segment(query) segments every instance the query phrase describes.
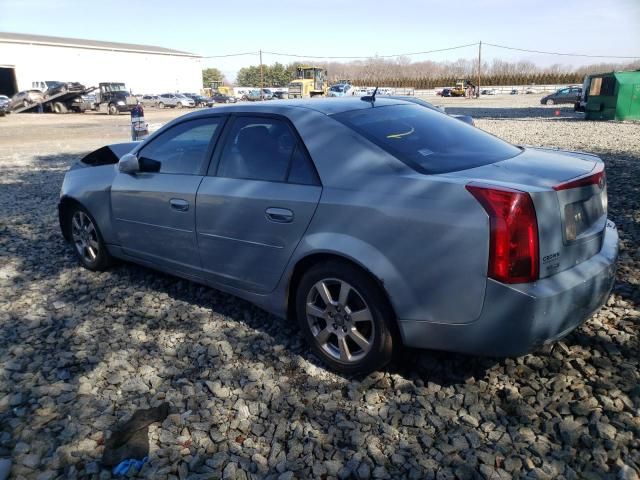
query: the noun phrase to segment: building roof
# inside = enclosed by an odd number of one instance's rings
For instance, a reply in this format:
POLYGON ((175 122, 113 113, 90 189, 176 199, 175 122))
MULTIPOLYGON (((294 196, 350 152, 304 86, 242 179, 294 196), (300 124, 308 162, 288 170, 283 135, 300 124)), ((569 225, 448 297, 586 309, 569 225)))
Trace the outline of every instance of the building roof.
POLYGON ((120 51, 180 56, 201 57, 192 53, 155 46, 93 40, 28 34, 18 33, 0 32, 0 43, 15 43, 78 48, 120 51))

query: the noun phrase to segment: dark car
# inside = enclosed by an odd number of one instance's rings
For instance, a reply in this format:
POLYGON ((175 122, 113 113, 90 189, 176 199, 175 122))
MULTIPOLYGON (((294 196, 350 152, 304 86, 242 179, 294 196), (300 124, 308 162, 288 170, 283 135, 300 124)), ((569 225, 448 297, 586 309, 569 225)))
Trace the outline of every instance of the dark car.
POLYGON ((441 96, 444 97, 451 97, 452 95, 451 89, 447 88, 444 88, 440 93, 441 96))
POLYGON ((234 97, 230 96, 220 93, 214 93, 211 98, 216 103, 234 103, 238 100, 234 97))
POLYGON ((7 96, 3 95, 0 95, 0 116, 4 116, 6 114, 10 112, 9 103, 10 105, 10 100, 7 96))
POLYGON ((86 87, 78 82, 70 82, 50 81, 46 81, 47 88, 44 92, 45 98, 48 98, 61 93, 72 92, 83 92, 86 87))
POLYGON ((202 107, 211 106, 209 99, 201 95, 192 93, 185 93, 184 95, 190 98, 195 102, 195 106, 198 107, 202 107))
POLYGON ((553 93, 542 98, 541 100, 541 104, 545 105, 551 105, 567 103, 570 104, 574 104, 580 99, 582 92, 582 88, 580 87, 573 86, 560 89, 553 93))

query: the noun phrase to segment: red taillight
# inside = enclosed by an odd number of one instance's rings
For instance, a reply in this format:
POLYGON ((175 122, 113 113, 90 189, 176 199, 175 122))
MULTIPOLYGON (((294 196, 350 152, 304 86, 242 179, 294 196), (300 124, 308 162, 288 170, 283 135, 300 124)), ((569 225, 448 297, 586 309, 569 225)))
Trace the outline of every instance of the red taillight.
POLYGON ((501 187, 489 187, 471 184, 466 186, 467 190, 478 200, 490 217, 490 238, 488 276, 503 283, 522 283, 536 281, 539 275, 539 245, 537 219, 532 199, 528 193, 501 187))
POLYGON ((598 185, 601 189, 604 188, 606 180, 604 168, 604 164, 600 163, 594 168, 594 173, 590 172, 586 176, 579 177, 564 183, 554 186, 553 189, 557 191, 565 190, 593 185, 598 185))

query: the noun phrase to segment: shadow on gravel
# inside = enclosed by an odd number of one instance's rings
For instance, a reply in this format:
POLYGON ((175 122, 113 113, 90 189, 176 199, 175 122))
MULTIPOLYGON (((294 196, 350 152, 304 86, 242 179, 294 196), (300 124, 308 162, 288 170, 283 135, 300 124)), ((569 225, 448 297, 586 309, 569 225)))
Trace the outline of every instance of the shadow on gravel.
MULTIPOLYGON (((80 268, 58 231, 56 203, 64 171, 79 154, 41 156, 26 172, 15 173, 1 186, 0 249, 5 265, 13 265, 14 274, 0 275, 0 286, 7 291, 0 312, 0 424, 0 456, 9 456, 17 442, 27 443, 39 456, 21 470, 26 475, 35 470, 53 470, 66 479, 100 473, 97 463, 105 432, 132 411, 168 400, 185 419, 166 421, 160 434, 161 452, 156 452, 150 476, 190 472, 217 477, 230 460, 246 471, 263 474, 279 466, 299 473, 309 467, 308 458, 330 459, 355 470, 361 461, 375 468, 370 457, 386 465, 392 476, 409 475, 404 456, 394 457, 397 445, 389 445, 389 438, 419 439, 402 450, 420 478, 445 466, 461 478, 475 478, 483 466, 488 477, 509 458, 542 476, 553 462, 578 466, 576 449, 588 452, 594 445, 599 417, 577 426, 562 423, 579 405, 587 414, 598 409, 564 377, 573 373, 599 396, 621 383, 608 377, 611 368, 633 385, 635 372, 610 360, 621 357, 634 361, 638 351, 637 338, 626 344, 579 330, 566 339, 570 346, 599 352, 595 367, 557 353, 499 360, 416 350, 405 351, 386 371, 348 380, 325 371, 304 346, 294 326, 232 296, 138 266, 123 263, 106 273, 92 273, 80 268), (251 454, 264 438, 270 439, 268 459, 251 454), (354 424, 367 425, 367 437, 354 424), (499 377, 501 387, 489 387, 499 377), (536 402, 545 402, 542 412, 536 402)), ((621 168, 609 170, 610 212, 631 248, 640 242, 637 219, 640 212, 640 195, 618 195, 621 189, 638 189, 640 159, 602 152, 605 160, 621 168)), ((638 433, 629 412, 640 403, 638 392, 625 387, 632 406, 616 399, 607 410, 617 428, 638 433)), ((594 478, 609 476, 614 463, 605 455, 589 466, 594 478)), ((637 303, 631 283, 618 281, 613 291, 637 303)), ((605 444, 618 454, 630 444, 610 441, 605 444)))

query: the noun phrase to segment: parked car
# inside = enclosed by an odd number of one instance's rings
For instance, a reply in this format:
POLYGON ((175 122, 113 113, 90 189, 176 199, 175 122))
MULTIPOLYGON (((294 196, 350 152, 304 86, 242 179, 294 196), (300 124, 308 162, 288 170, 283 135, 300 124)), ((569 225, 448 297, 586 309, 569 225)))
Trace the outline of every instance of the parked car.
POLYGON ((181 94, 177 93, 167 93, 159 95, 158 101, 158 107, 160 108, 171 107, 176 108, 191 107, 195 107, 195 103, 194 100, 181 94))
POLYGON ((143 95, 141 99, 140 98, 140 103, 145 107, 157 107, 160 101, 159 96, 155 95, 143 95))
POLYGON ((15 110, 23 107, 27 107, 36 103, 42 102, 44 99, 43 93, 39 90, 32 89, 23 91, 17 93, 11 98, 9 106, 10 110, 15 110))
POLYGON ((274 99, 283 99, 288 98, 288 89, 286 90, 277 90, 273 92, 273 95, 274 99))
POLYGON ((242 100, 249 101, 258 101, 262 100, 262 96, 260 90, 261 89, 251 89, 253 90, 249 90, 243 95, 242 100))
POLYGON ((215 103, 236 103, 237 101, 236 97, 226 95, 221 93, 214 93, 211 98, 215 103))
POLYGON ((560 89, 553 93, 545 96, 541 98, 541 104, 546 105, 564 104, 565 103, 574 104, 580 99, 582 92, 582 88, 574 86, 560 89))
POLYGON ((619 238, 614 224, 607 220, 605 165, 596 155, 513 145, 433 109, 394 99, 340 98, 274 102, 200 110, 171 121, 142 142, 111 145, 92 152, 66 173, 59 202, 60 226, 81 264, 91 270, 105 270, 114 256, 200 282, 244 298, 277 315, 296 321, 314 353, 331 367, 345 373, 368 372, 387 364, 395 348, 416 347, 495 356, 516 356, 568 334, 604 304, 613 285, 619 238))
POLYGON ((197 107, 204 107, 211 106, 209 100, 205 97, 201 95, 193 93, 185 93, 184 95, 187 97, 192 99, 197 107))
POLYGON ((481 91, 481 95, 495 95, 497 94, 497 90, 495 89, 485 89, 481 91))
POLYGON ((0 95, 0 116, 4 116, 6 114, 10 112, 10 98, 4 95, 0 95))
POLYGON ((445 97, 451 97, 452 95, 451 89, 447 88, 446 88, 439 92, 439 94, 440 96, 445 97))
POLYGON ((512 89, 510 93, 511 95, 515 95, 519 94, 518 90, 516 89, 512 89))
POLYGON ((328 97, 340 97, 349 95, 354 95, 355 91, 354 85, 349 84, 334 84, 329 88, 328 93, 328 97))
POLYGON ((272 89, 267 88, 263 88, 262 91, 262 93, 264 100, 271 100, 274 98, 272 89))

